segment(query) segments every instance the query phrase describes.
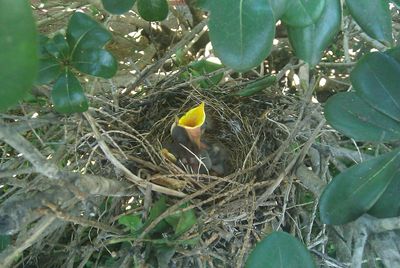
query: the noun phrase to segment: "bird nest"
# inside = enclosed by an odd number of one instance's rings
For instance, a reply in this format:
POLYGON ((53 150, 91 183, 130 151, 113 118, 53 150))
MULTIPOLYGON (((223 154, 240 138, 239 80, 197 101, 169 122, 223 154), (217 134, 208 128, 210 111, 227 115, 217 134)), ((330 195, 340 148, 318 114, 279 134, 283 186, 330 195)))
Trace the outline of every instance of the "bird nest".
POLYGON ((241 252, 241 259, 247 253, 243 243, 253 244, 255 240, 249 239, 252 223, 259 222, 257 228, 265 230, 272 229, 271 221, 277 223, 282 196, 277 191, 273 197, 268 192, 277 188, 276 177, 284 171, 287 164, 289 155, 287 140, 292 126, 297 118, 298 101, 295 97, 285 96, 273 86, 262 94, 250 97, 238 97, 233 94, 246 85, 244 79, 232 79, 219 86, 206 89, 187 83, 179 82, 178 75, 172 75, 159 81, 153 85, 137 88, 137 94, 127 94, 118 100, 118 105, 103 105, 101 109, 94 108, 97 113, 93 115, 109 138, 109 143, 113 145, 114 152, 133 173, 150 182, 186 194, 185 202, 189 202, 199 213, 199 220, 202 224, 201 236, 209 251, 203 254, 217 254, 224 263, 238 263, 238 258, 230 261, 232 252, 241 252), (165 158, 161 152, 164 147, 171 139, 171 127, 177 116, 181 116, 187 111, 201 102, 205 103, 206 114, 213 119, 213 125, 208 134, 228 148, 232 169, 225 177, 202 174, 186 170, 165 158))

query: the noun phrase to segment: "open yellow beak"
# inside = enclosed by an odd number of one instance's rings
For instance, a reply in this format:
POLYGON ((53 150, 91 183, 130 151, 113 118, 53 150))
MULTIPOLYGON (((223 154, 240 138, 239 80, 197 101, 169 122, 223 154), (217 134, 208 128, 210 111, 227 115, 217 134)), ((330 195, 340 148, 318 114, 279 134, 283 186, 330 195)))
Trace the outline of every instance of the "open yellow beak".
POLYGON ((188 134, 189 138, 193 143, 197 145, 199 149, 202 149, 201 136, 201 128, 204 123, 206 118, 205 111, 205 105, 203 101, 201 104, 195 107, 190 110, 178 120, 178 126, 180 126, 184 128, 188 134))

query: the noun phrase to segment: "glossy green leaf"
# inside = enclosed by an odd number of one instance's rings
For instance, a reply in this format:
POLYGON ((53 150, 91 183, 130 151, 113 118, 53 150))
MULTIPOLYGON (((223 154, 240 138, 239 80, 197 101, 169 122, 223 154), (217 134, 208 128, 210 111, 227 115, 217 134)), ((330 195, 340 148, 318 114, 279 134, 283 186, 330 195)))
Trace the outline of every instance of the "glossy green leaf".
POLYGON ((296 56, 308 63, 313 67, 320 62, 323 52, 330 44, 340 29, 341 23, 341 7, 340 0, 326 0, 326 6, 319 19, 315 22, 305 27, 294 27, 288 26, 287 29, 290 42, 295 52, 296 56))
POLYGON ((67 114, 71 113, 80 112, 85 112, 88 108, 88 102, 81 85, 77 78, 69 71, 61 74, 55 83, 51 92, 52 100, 56 111, 67 114))
POLYGON ((389 117, 377 110, 362 99, 354 92, 350 92, 346 93, 338 93, 331 97, 326 103, 324 113, 327 120, 330 125, 345 135, 353 138, 358 141, 375 141, 379 142, 399 140, 400 138, 400 124, 395 120, 389 117))
POLYGON ((396 217, 400 216, 400 204, 399 200, 400 186, 400 171, 398 170, 392 181, 389 185, 384 193, 380 197, 374 205, 367 213, 378 218, 383 218, 396 217))
POLYGON ((35 25, 30 6, 28 1, 17 0, 2 0, 0 3, 0 91, 0 111, 4 110, 17 104, 26 94, 30 89, 37 75, 38 61, 38 40, 35 25))
POLYGON ((79 12, 75 12, 71 17, 69 21, 66 34, 67 40, 71 50, 72 57, 77 51, 82 50, 98 48, 102 48, 111 38, 111 34, 101 25, 86 14, 79 12))
POLYGON ((39 69, 38 74, 36 78, 36 84, 45 84, 50 82, 56 79, 61 73, 61 63, 54 56, 49 53, 46 47, 50 39, 43 35, 39 35, 39 69))
POLYGON ((367 54, 359 60, 350 75, 351 82, 358 95, 376 110, 395 120, 400 124, 400 92, 399 87, 400 67, 400 63, 390 56, 380 52, 376 52, 367 54))
POLYGON ((281 18, 284 23, 291 26, 296 27, 304 27, 310 25, 314 23, 318 20, 322 13, 324 9, 325 5, 325 0, 289 0, 287 3, 286 11, 281 18))
POLYGON ((275 21, 269 1, 261 0, 246 1, 238 0, 220 0, 210 2, 209 32, 210 38, 216 54, 219 57, 223 64, 237 71, 246 71, 260 64, 269 54, 272 46, 272 42, 275 35, 275 21))
MULTIPOLYGON (((207 59, 203 59, 203 60, 196 61, 192 63, 188 66, 189 68, 189 72, 195 77, 203 76, 222 68, 224 66, 223 65, 213 62, 207 59)), ((199 81, 200 87, 203 88, 207 88, 217 84, 221 81, 223 77, 223 73, 220 74, 216 75, 215 75, 204 80, 199 81)))
POLYGON ((148 21, 161 21, 167 18, 169 9, 168 8, 168 4, 167 0, 138 0, 137 3, 137 8, 139 13, 142 18, 148 21))
POLYGON ((282 232, 273 232, 257 244, 250 254, 246 262, 245 267, 248 268, 302 268, 306 267, 309 268, 316 267, 310 254, 306 247, 298 240, 286 232, 282 232))
POLYGON ((39 63, 39 68, 38 77, 37 75, 36 83, 41 84, 45 84, 50 82, 56 79, 61 74, 62 68, 59 61, 55 58, 49 54, 48 53, 46 57, 41 57, 39 63))
POLYGON ((244 88, 240 90, 236 93, 233 95, 244 97, 246 97, 254 95, 258 93, 272 85, 276 82, 276 76, 267 76, 260 79, 249 84, 244 88))
POLYGON ((74 54, 72 60, 72 64, 75 68, 84 73, 99 77, 110 78, 116 74, 117 68, 117 62, 113 56, 107 50, 103 49, 95 48, 85 50, 81 50, 75 53, 74 54))
POLYGON ((102 0, 103 8, 112 14, 118 14, 116 15, 122 14, 130 10, 133 6, 136 0, 102 0))
POLYGON ((118 219, 119 224, 125 225, 131 229, 131 232, 135 232, 142 228, 143 224, 139 215, 124 215, 118 219))
POLYGON ((45 46, 48 53, 52 55, 54 57, 60 59, 64 59, 68 58, 69 54, 69 46, 64 36, 60 34, 56 34, 52 39, 48 40, 45 46))
POLYGON ((275 19, 276 21, 280 19, 285 12, 286 12, 288 4, 288 1, 291 1, 289 0, 270 0, 271 5, 275 19))
POLYGON ((362 29, 370 36, 375 39, 389 43, 393 42, 392 41, 392 31, 391 16, 389 8, 388 0, 376 0, 372 1, 358 0, 346 0, 346 4, 352 16, 362 29))
POLYGON ((338 225, 347 223, 356 219, 373 207, 392 181, 393 178, 397 175, 400 168, 400 150, 396 150, 391 152, 366 161, 362 163, 351 167, 332 179, 332 180, 326 187, 320 199, 319 203, 320 217, 323 223, 338 225))

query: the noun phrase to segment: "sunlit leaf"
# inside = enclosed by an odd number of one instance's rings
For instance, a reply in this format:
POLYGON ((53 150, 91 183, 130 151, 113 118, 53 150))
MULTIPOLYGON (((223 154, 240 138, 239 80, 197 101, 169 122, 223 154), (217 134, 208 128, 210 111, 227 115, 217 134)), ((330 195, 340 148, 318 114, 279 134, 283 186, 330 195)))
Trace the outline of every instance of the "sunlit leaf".
POLYGON ((324 9, 325 5, 325 0, 287 0, 287 6, 285 12, 281 18, 284 23, 291 26, 296 27, 304 27, 310 25, 314 23, 318 20, 322 13, 324 9))
POLYGON ((55 83, 51 92, 51 96, 56 111, 63 113, 70 114, 68 113, 83 112, 88 109, 88 102, 80 83, 77 79, 70 71, 65 71, 67 72, 62 73, 55 83))
POLYGON ((340 0, 326 0, 326 6, 318 20, 311 24, 305 27, 294 27, 288 26, 287 29, 290 42, 295 52, 296 56, 308 63, 313 67, 320 62, 323 52, 330 44, 340 29, 341 21, 341 7, 340 0))
POLYGON ((138 12, 142 18, 148 21, 161 21, 167 18, 169 9, 168 8, 168 4, 167 0, 138 0, 137 3, 138 12))
POLYGON ((118 14, 116 15, 122 14, 130 10, 133 6, 136 0, 102 0, 102 2, 104 9, 113 14, 118 14))
POLYGON ((38 39, 34 21, 31 10, 30 5, 28 1, 14 0, 2 0, 0 3, 0 112, 17 104, 27 93, 31 88, 37 74, 38 62, 38 39))
POLYGON ((316 267, 311 256, 306 247, 298 240, 285 232, 273 232, 257 244, 250 254, 246 262, 245 267, 248 268, 304 268, 304 267, 311 268, 316 267))
POLYGON ((400 150, 396 150, 389 153, 374 158, 352 167, 341 173, 337 176, 333 178, 331 182, 327 185, 320 199, 319 203, 320 217, 323 223, 338 225, 347 223, 356 219, 373 207, 398 173, 400 169, 400 150))
POLYGON ((392 41, 392 20, 388 2, 387 0, 376 0, 372 1, 358 0, 346 0, 346 4, 352 16, 364 31, 370 36, 375 39, 389 43, 393 42, 392 41))
POLYGON ((275 35, 275 19, 269 1, 261 0, 246 1, 238 0, 221 0, 210 2, 209 33, 212 44, 216 54, 219 57, 223 64, 237 71, 246 71, 260 64, 269 54, 272 46, 272 42, 275 35))
POLYGON ((72 64, 75 68, 84 73, 99 77, 110 78, 116 74, 117 68, 117 62, 113 56, 107 50, 103 49, 95 48, 84 50, 77 51, 79 52, 74 53, 72 60, 72 64))

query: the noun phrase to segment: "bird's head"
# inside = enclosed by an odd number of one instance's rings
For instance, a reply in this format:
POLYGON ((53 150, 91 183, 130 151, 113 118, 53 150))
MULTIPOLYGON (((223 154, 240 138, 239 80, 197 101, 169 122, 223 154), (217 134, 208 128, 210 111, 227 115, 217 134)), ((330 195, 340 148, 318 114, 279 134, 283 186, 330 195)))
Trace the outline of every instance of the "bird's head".
POLYGON ((183 135, 186 133, 189 140, 200 150, 204 148, 204 144, 201 141, 201 137, 206 117, 205 110, 205 105, 203 101, 202 103, 186 112, 182 117, 177 119, 175 123, 171 129, 171 133, 173 137, 176 141, 182 140, 184 139, 183 135))

